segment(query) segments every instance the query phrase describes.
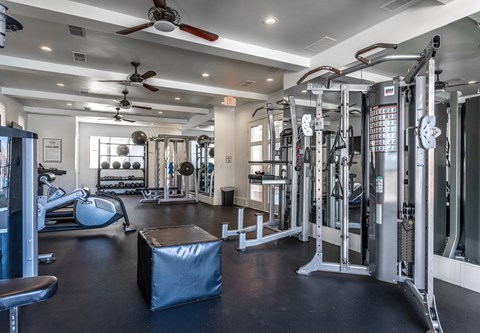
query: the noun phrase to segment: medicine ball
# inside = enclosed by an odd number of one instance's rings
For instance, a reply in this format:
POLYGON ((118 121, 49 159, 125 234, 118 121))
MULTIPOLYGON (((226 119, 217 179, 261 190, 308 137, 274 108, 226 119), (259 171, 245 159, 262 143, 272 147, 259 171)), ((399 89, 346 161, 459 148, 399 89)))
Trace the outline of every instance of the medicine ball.
POLYGON ((214 148, 212 148, 214 147, 210 148, 208 154, 210 158, 214 158, 214 148))
POLYGON ((132 165, 133 169, 140 169, 141 165, 138 161, 134 161, 132 165))
POLYGON ((131 134, 131 139, 134 144, 140 145, 144 145, 147 141, 147 135, 142 131, 136 131, 131 134))
POLYGON ((193 164, 187 161, 183 162, 181 162, 178 166, 177 171, 178 173, 184 176, 189 176, 194 173, 194 168, 193 164))
POLYGON ((120 162, 116 161, 115 160, 112 164, 112 167, 115 169, 119 169, 121 165, 120 162))
POLYGON ((107 161, 105 161, 101 163, 101 167, 102 169, 106 169, 110 168, 110 163, 107 161))
POLYGON ((127 145, 123 144, 119 145, 118 145, 116 149, 117 155, 122 156, 127 156, 129 153, 129 147, 127 145))
POLYGON ((131 167, 131 163, 128 161, 124 161, 122 165, 122 168, 125 169, 129 169, 131 167))
POLYGON ((206 143, 210 141, 210 139, 208 135, 203 134, 198 137, 197 142, 200 146, 201 145, 204 143, 206 143))

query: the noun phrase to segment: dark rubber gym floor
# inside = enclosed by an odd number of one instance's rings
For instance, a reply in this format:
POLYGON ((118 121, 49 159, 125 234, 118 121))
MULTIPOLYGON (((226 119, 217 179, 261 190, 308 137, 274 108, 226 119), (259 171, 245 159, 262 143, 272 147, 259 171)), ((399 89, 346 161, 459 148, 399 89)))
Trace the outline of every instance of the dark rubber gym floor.
MULTIPOLYGON (((59 282, 58 292, 51 300, 22 308, 20 315, 20 332, 54 332, 58 333, 83 332, 274 332, 425 332, 426 328, 421 313, 402 287, 381 282, 372 278, 326 273, 318 273, 308 277, 297 275, 294 271, 313 256, 315 242, 302 243, 295 239, 285 239, 241 253, 236 251, 237 240, 223 242, 223 296, 219 298, 185 305, 155 312, 149 311, 136 283, 137 233, 125 235, 120 224, 101 229, 40 234, 40 253, 54 252, 57 259, 53 264, 39 266, 40 274, 57 275, 59 282)), ((139 197, 124 196, 130 219, 138 228, 187 224, 196 224, 217 237, 221 235, 220 221, 236 222, 236 209, 232 207, 214 207, 202 204, 192 205, 173 205, 139 204, 139 197)), ((478 333, 480 324, 480 294, 437 280, 435 288, 441 322, 445 332, 478 333)), ((326 244, 326 260, 337 260, 339 248, 326 244)), ((0 332, 8 332, 8 315, 6 311, 0 313, 0 332)), ((253 210, 245 210, 247 224, 254 224, 253 210)))

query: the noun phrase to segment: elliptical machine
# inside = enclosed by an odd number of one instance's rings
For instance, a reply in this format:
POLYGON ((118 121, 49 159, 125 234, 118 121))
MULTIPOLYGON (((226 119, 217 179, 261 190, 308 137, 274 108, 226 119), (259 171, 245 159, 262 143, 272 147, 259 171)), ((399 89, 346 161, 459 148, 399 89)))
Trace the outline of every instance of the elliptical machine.
POLYGON ((123 228, 125 233, 137 230, 134 225, 130 224, 126 210, 123 201, 115 195, 104 193, 98 193, 93 195, 86 189, 76 189, 72 192, 67 194, 63 189, 59 188, 52 183, 55 179, 55 175, 51 173, 45 173, 38 176, 40 186, 46 185, 48 189, 47 196, 39 196, 39 209, 41 212, 39 215, 39 232, 44 232, 63 231, 84 229, 103 228, 118 221, 119 219, 124 218, 123 228), (71 208, 60 210, 59 209, 68 207, 74 205, 71 208))

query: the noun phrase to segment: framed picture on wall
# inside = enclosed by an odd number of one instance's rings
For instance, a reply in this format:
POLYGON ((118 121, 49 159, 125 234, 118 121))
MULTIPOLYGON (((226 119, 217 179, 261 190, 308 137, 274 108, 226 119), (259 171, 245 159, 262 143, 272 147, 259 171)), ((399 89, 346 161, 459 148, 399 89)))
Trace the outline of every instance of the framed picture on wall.
POLYGON ((62 162, 62 140, 60 139, 44 138, 43 141, 43 162, 59 163, 62 162))

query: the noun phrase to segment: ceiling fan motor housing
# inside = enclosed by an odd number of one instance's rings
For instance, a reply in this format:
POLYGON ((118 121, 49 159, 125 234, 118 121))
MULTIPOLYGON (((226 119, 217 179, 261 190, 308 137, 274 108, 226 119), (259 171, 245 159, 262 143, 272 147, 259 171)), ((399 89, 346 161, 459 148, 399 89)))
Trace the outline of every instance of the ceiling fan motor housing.
POLYGON ((121 101, 120 102, 119 104, 122 109, 129 109, 131 107, 131 103, 127 100, 125 99, 121 101))
POLYGON ((177 11, 169 7, 164 8, 151 7, 148 13, 148 17, 151 22, 154 22, 154 26, 157 30, 165 32, 170 32, 174 30, 180 21, 180 17, 177 11))
POLYGON ((140 74, 136 73, 132 74, 127 77, 127 80, 135 83, 141 83, 145 80, 140 74))

